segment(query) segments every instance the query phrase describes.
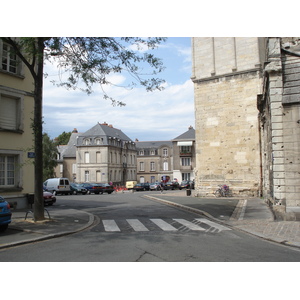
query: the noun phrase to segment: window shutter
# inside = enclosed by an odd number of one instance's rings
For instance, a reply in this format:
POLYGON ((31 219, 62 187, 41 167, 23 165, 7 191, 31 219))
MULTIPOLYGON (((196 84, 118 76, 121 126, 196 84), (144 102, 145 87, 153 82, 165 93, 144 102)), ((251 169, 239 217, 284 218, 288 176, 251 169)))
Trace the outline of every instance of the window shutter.
POLYGON ((3 96, 1 96, 0 101, 0 127, 4 129, 15 130, 19 129, 18 128, 17 123, 17 108, 18 100, 16 99, 3 96))

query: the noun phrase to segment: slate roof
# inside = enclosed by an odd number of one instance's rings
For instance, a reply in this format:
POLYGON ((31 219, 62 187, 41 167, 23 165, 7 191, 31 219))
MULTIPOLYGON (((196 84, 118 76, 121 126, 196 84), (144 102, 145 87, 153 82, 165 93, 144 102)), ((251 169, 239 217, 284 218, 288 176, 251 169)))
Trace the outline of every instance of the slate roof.
POLYGON ((190 126, 188 131, 185 132, 177 137, 173 139, 173 141, 182 140, 195 140, 195 130, 194 128, 190 126))
POLYGON ((66 147, 66 148, 61 155, 64 157, 76 157, 76 146, 77 138, 81 133, 76 132, 76 133, 73 132, 70 137, 69 141, 66 147))
POLYGON ((88 130, 84 133, 79 135, 77 139, 77 146, 79 146, 83 145, 83 140, 86 138, 90 138, 92 139, 92 143, 93 145, 93 140, 98 137, 103 139, 103 145, 108 145, 108 138, 114 138, 119 139, 122 141, 128 141, 133 143, 133 141, 125 134, 119 129, 115 128, 112 126, 105 123, 103 124, 97 123, 97 124, 88 130))
POLYGON ((94 137, 95 136, 107 136, 119 138, 123 140, 132 141, 129 137, 120 130, 108 125, 97 123, 96 125, 84 133, 83 136, 87 137, 88 136, 94 137))
POLYGON ((172 147, 172 141, 137 141, 136 144, 136 148, 143 149, 150 149, 157 148, 155 149, 165 146, 172 147))

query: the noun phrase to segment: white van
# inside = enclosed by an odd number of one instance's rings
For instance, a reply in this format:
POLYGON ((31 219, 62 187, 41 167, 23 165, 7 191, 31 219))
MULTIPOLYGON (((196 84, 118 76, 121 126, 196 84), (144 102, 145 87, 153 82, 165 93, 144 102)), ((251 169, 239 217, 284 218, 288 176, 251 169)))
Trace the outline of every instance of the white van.
POLYGON ((137 183, 137 181, 127 181, 126 184, 126 188, 129 189, 133 189, 133 188, 137 183))
POLYGON ((47 179, 44 183, 46 190, 54 194, 71 194, 72 192, 71 193, 70 183, 68 178, 49 178, 51 179, 47 179))

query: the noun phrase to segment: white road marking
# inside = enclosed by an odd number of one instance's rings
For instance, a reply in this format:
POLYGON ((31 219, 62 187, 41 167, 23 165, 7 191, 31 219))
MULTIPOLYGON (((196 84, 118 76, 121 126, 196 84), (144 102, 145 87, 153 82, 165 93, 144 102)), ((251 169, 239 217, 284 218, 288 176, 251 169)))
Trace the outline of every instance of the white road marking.
POLYGON ((119 228, 114 220, 104 220, 102 221, 105 229, 105 231, 115 232, 116 231, 121 231, 120 228, 119 228))
POLYGON ((187 221, 183 219, 172 219, 179 223, 192 230, 203 231, 205 231, 205 229, 191 222, 187 221))
POLYGON ((247 204, 247 200, 244 200, 244 201, 240 215, 238 219, 239 220, 243 220, 245 213, 247 204))
POLYGON ((137 219, 126 219, 126 220, 135 231, 150 231, 137 219))
POLYGON ((232 230, 229 228, 214 222, 206 219, 204 218, 198 218, 195 220, 197 220, 208 225, 217 229, 220 231, 227 230, 232 230))
POLYGON ((168 223, 161 219, 150 219, 150 220, 163 230, 166 231, 177 231, 177 229, 168 223))

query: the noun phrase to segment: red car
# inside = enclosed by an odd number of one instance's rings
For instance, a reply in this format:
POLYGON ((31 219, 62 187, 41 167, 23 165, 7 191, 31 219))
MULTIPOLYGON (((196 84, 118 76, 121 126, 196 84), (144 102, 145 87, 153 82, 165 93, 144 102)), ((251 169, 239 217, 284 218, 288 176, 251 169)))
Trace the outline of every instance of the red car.
POLYGON ((43 191, 44 205, 49 205, 49 206, 54 204, 56 202, 56 198, 52 193, 45 191, 43 191))

